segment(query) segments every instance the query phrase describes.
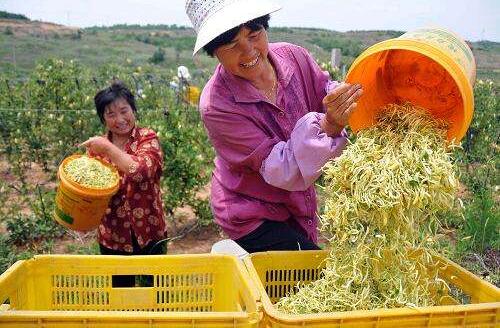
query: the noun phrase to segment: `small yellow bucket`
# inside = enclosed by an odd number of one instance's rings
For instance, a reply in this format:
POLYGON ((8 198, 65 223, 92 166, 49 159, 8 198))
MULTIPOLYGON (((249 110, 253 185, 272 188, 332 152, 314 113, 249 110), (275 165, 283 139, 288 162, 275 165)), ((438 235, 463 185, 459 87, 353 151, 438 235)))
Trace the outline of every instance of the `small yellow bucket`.
POLYGON ((473 87, 476 74, 476 66, 472 51, 460 37, 450 31, 439 28, 425 28, 405 33, 399 37, 378 43, 365 50, 352 64, 345 79, 349 83, 360 83, 363 87, 364 93, 358 102, 358 108, 351 116, 349 124, 355 132, 374 124, 377 113, 384 106, 390 103, 400 104, 406 102, 428 109, 435 118, 444 119, 449 123, 447 139, 459 141, 463 138, 471 122, 474 109, 473 87))
POLYGON ((195 86, 187 86, 185 97, 185 101, 194 106, 197 106, 199 101, 200 93, 201 93, 199 88, 195 86))
MULTIPOLYGON (((83 155, 72 155, 63 160, 58 169, 58 177, 59 183, 55 200, 54 218, 60 224, 70 229, 78 231, 88 231, 97 228, 108 207, 109 202, 112 196, 118 191, 119 185, 119 180, 112 187, 105 189, 96 189, 84 187, 68 179, 63 169, 66 164, 73 160, 83 155)), ((116 172, 116 169, 107 163, 100 161, 105 165, 109 167, 116 172)))

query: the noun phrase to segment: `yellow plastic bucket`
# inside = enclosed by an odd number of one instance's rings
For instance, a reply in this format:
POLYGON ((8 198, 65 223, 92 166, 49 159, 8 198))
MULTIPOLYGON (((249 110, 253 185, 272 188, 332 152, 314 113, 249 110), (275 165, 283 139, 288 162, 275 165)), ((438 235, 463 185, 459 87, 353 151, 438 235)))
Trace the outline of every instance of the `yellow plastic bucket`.
MULTIPOLYGON (((118 191, 119 185, 119 180, 112 187, 105 189, 96 189, 83 187, 67 178, 63 169, 66 164, 83 155, 72 155, 63 160, 58 169, 58 177, 59 183, 55 200, 54 218, 60 224, 70 229, 78 231, 88 231, 97 228, 108 207, 109 202, 112 196, 118 191)), ((116 169, 107 163, 101 162, 105 165, 111 168, 116 172, 116 169)))
POLYGON ((447 139, 460 141, 465 134, 471 122, 474 109, 473 87, 476 74, 476 64, 471 50, 465 42, 457 35, 450 31, 439 28, 425 28, 405 33, 399 37, 378 43, 365 50, 352 64, 345 79, 349 83, 361 83, 365 92, 358 102, 358 107, 351 117, 349 123, 354 132, 373 125, 378 111, 387 104, 392 103, 400 104, 408 101, 429 110, 435 118, 444 119, 449 123, 447 139))
POLYGON ((186 90, 185 98, 185 102, 186 101, 192 105, 195 106, 197 105, 199 100, 200 94, 201 93, 199 88, 195 86, 188 86, 186 90))

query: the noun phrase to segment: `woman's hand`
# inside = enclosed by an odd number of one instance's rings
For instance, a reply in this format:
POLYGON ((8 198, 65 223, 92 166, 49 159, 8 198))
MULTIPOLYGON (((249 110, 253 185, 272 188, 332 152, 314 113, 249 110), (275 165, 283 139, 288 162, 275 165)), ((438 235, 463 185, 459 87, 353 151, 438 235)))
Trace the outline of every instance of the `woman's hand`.
POLYGON ((92 154, 92 156, 105 157, 109 159, 121 172, 128 173, 131 166, 135 163, 131 156, 125 152, 121 150, 105 137, 95 136, 97 137, 91 137, 86 141, 79 145, 81 146, 85 146, 88 153, 92 154))
POLYGON ((95 136, 97 137, 91 137, 86 141, 79 145, 81 146, 85 146, 86 147, 88 152, 94 155, 99 156, 108 156, 114 145, 110 142, 107 138, 99 136, 95 136))
POLYGON ((361 85, 357 84, 352 85, 347 83, 342 83, 337 87, 323 99, 323 103, 326 108, 326 114, 324 119, 320 124, 325 133, 330 136, 335 136, 340 135, 341 132, 348 123, 350 116, 357 106, 357 101, 363 93, 361 85))

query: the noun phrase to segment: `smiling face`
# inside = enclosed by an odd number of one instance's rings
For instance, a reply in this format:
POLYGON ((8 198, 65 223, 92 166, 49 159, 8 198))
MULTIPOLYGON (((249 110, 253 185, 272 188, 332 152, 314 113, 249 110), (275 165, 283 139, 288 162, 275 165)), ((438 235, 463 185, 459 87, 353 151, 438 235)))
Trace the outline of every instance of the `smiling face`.
POLYGON ((262 28, 256 31, 252 31, 246 27, 242 27, 233 40, 229 43, 218 47, 214 52, 219 61, 228 72, 252 82, 259 80, 270 67, 268 60, 268 39, 266 30, 262 28))
POLYGON ((105 124, 108 130, 114 135, 122 137, 128 137, 135 125, 135 115, 132 108, 126 100, 122 98, 118 98, 106 107, 104 114, 104 118, 105 124))

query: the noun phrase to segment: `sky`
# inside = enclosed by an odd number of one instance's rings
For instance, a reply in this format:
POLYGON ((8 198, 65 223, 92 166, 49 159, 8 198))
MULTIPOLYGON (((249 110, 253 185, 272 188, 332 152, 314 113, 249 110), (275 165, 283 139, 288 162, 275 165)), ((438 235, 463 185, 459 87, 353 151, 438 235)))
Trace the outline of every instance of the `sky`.
MULTIPOLYGON (((439 26, 450 29, 469 41, 487 40, 500 42, 500 0, 345 0, 341 1, 327 0, 273 0, 284 8, 271 16, 270 26, 308 27, 324 28, 337 31, 360 30, 396 30, 407 31, 426 26, 439 26)), ((99 26, 109 26, 115 24, 173 24, 191 26, 190 22, 184 11, 184 0, 87 0, 83 1, 69 0, 0 0, 0 10, 23 14, 33 19, 80 27, 99 26)), ((249 6, 253 0, 247 0, 249 6)))

